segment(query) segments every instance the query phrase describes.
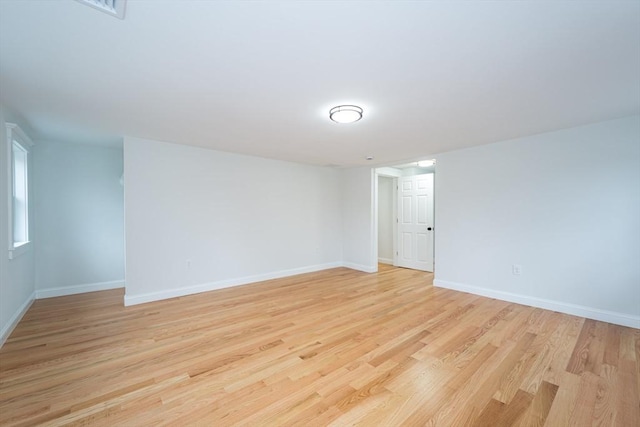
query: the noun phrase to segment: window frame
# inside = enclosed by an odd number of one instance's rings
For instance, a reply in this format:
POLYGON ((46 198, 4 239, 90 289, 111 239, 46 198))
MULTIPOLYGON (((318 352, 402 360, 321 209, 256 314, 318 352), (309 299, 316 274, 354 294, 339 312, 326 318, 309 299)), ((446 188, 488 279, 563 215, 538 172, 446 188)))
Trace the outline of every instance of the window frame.
POLYGON ((17 124, 13 123, 6 123, 8 175, 8 247, 8 256, 10 260, 15 258, 29 251, 32 243, 32 216, 30 206, 31 193, 30 189, 31 173, 31 149, 34 144, 30 138, 23 132, 17 124), (23 242, 14 242, 14 237, 15 233, 14 226, 14 180, 15 176, 14 165, 14 144, 18 145, 19 149, 25 153, 26 160, 25 165, 26 209, 26 234, 27 240, 23 242))

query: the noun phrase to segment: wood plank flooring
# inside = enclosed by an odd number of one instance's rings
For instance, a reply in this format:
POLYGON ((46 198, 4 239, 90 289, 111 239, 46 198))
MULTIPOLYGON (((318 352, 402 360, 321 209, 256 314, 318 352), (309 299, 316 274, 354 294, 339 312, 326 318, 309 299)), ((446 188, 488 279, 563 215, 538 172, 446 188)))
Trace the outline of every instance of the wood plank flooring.
POLYGON ((432 287, 432 274, 382 265, 379 274, 367 274, 341 268, 125 308, 122 290, 106 291, 36 301, 0 351, 0 426, 48 425, 163 426, 233 426, 348 426, 640 426, 640 331, 549 311, 432 287))

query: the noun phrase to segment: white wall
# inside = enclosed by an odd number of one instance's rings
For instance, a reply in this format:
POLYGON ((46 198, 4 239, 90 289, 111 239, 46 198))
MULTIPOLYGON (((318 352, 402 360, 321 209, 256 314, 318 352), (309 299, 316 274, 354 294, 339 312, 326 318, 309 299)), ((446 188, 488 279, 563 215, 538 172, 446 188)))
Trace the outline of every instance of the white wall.
POLYGON ((436 285, 452 288, 632 326, 640 327, 640 117, 635 116, 442 154, 437 157, 436 204, 436 285), (522 276, 512 275, 512 264, 522 265, 522 276))
POLYGON ((394 182, 393 178, 382 176, 378 176, 378 261, 386 263, 393 264, 393 229, 394 225, 393 208, 395 202, 393 188, 394 182))
POLYGON ((126 290, 125 304, 133 304, 341 265, 342 257, 342 219, 341 172, 333 169, 233 154, 169 143, 126 137, 124 143, 125 192, 126 290))
MULTIPOLYGON (((6 121, 17 123, 25 132, 29 131, 21 121, 12 116, 10 112, 0 105, 0 346, 7 339, 12 330, 35 297, 34 264, 34 257, 33 244, 27 252, 12 259, 8 259, 9 238, 8 221, 8 176, 9 172, 7 155, 8 145, 6 130, 6 121)), ((30 175, 30 185, 33 181, 33 156, 31 156, 29 169, 30 175)), ((31 240, 37 240, 37 235, 31 227, 31 240)), ((33 201, 33 184, 30 188, 30 201, 33 201)), ((33 226, 33 210, 31 210, 31 223, 33 226)))
POLYGON ((34 171, 36 191, 34 207, 36 214, 36 229, 38 240, 36 247, 36 286, 38 298, 99 290, 124 286, 124 190, 119 181, 123 170, 123 147, 110 147, 61 143, 41 142, 34 149, 34 171))
POLYGON ((368 272, 377 272, 377 241, 374 237, 376 233, 374 220, 375 210, 373 209, 376 189, 373 184, 374 171, 370 168, 358 168, 346 169, 342 171, 343 223, 342 233, 343 241, 343 256, 344 264, 348 267, 368 272))

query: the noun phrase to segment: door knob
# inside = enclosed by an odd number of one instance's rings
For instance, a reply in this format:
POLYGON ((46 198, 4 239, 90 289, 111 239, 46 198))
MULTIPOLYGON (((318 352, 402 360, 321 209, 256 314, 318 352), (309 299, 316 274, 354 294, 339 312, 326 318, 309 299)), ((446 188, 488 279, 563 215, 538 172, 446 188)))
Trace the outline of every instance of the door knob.
POLYGON ((428 227, 427 230, 430 231, 432 230, 432 227, 428 227))

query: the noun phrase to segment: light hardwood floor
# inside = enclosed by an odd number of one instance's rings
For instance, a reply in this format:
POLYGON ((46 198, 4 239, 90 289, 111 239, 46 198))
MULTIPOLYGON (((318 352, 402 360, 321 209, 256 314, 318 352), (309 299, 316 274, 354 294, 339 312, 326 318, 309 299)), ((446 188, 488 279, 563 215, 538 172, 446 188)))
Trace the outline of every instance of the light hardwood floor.
POLYGON ((74 424, 144 426, 171 425, 311 426, 316 425, 411 426, 415 425, 462 426, 640 426, 640 331, 577 317, 432 287, 432 274, 383 266, 379 274, 366 274, 342 268, 125 308, 122 289, 36 301, 0 351, 0 425, 59 425, 74 424))

